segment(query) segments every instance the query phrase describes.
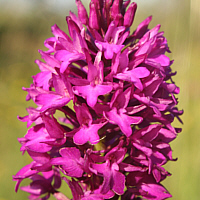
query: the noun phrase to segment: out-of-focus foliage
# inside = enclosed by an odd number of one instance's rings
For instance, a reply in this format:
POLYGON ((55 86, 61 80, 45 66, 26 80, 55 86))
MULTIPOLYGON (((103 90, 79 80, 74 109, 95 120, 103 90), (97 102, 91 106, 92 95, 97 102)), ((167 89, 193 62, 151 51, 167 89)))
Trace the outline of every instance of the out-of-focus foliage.
MULTIPOLYGON (((26 12, 22 15, 18 14, 12 10, 7 10, 0 6, 0 124, 0 150, 1 154, 0 165, 0 200, 22 200, 27 198, 27 194, 20 191, 15 195, 14 188, 15 184, 12 180, 12 175, 16 173, 21 167, 29 163, 29 158, 19 152, 20 146, 17 141, 17 137, 22 137, 26 132, 26 124, 17 120, 17 115, 23 116, 26 115, 25 107, 34 106, 31 102, 25 103, 26 92, 21 91, 22 86, 27 87, 32 83, 31 76, 39 72, 37 65, 33 61, 40 58, 37 49, 44 49, 43 42, 46 38, 51 37, 51 26, 56 23, 64 30, 67 31, 65 21, 65 17, 70 9, 76 13, 75 2, 70 8, 66 5, 66 13, 60 13, 58 9, 47 10, 45 4, 46 1, 36 1, 38 2, 30 12, 26 12)), ((176 60, 171 68, 178 72, 175 78, 176 84, 181 87, 181 92, 178 96, 179 100, 179 109, 183 108, 185 112, 182 118, 184 122, 183 131, 172 144, 174 157, 178 157, 178 161, 169 163, 166 168, 173 174, 163 183, 173 196, 173 200, 187 200, 189 199, 198 200, 200 195, 199 184, 200 186, 200 152, 199 148, 200 136, 200 125, 199 121, 200 101, 200 59, 199 55, 200 49, 200 8, 198 4, 198 0, 172 0, 164 1, 148 0, 148 4, 144 4, 145 0, 137 0, 138 6, 134 29, 143 20, 150 15, 153 15, 153 19, 150 25, 150 28, 160 23, 167 39, 172 52, 171 59, 176 60)))

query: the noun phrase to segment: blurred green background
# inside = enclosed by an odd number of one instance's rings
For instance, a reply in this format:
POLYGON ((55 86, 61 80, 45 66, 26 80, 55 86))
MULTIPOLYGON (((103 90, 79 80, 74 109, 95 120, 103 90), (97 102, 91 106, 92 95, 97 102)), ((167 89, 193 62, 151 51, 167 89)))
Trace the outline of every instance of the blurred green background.
MULTIPOLYGON (((33 104, 25 101, 26 93, 21 90, 22 86, 27 87, 33 82, 31 76, 39 72, 38 66, 34 63, 34 59, 41 59, 37 49, 45 49, 43 45, 44 40, 52 36, 50 27, 56 23, 63 30, 67 32, 65 17, 70 10, 76 13, 75 0, 0 0, 0 125, 0 151, 1 155, 0 160, 0 200, 20 200, 27 199, 27 194, 21 191, 16 194, 14 191, 15 182, 12 182, 12 176, 21 168, 30 162, 30 158, 25 155, 21 156, 20 150, 20 145, 17 141, 17 137, 23 137, 27 130, 25 123, 17 121, 17 115, 23 116, 27 114, 25 108, 33 104)), ((199 138, 200 124, 200 68, 200 22, 200 0, 137 0, 138 6, 135 21, 132 27, 134 30, 140 22, 150 15, 153 15, 153 19, 150 25, 152 29, 156 24, 161 24, 161 30, 164 31, 172 54, 169 54, 170 58, 176 60, 172 66, 173 70, 178 72, 174 79, 181 91, 178 96, 179 100, 179 109, 184 109, 184 115, 181 117, 184 122, 183 126, 174 121, 174 125, 184 128, 178 136, 176 140, 171 143, 173 150, 173 156, 178 157, 178 161, 168 163, 166 167, 173 175, 167 178, 163 183, 173 196, 172 200, 199 200, 200 194, 200 142, 199 138)), ((82 0, 87 7, 90 0, 82 0)))

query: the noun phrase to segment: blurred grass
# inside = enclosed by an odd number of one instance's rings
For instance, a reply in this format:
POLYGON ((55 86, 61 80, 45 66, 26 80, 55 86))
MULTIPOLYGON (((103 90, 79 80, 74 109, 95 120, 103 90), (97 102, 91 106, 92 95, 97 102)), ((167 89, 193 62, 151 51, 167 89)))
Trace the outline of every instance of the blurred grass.
MULTIPOLYGON (((170 58, 176 60, 172 66, 173 70, 178 72, 174 79, 177 85, 182 89, 178 96, 179 100, 179 109, 184 109, 184 114, 182 118, 184 122, 183 128, 183 132, 179 134, 176 140, 172 142, 173 153, 174 157, 178 157, 178 161, 168 163, 166 167, 173 175, 167 178, 163 183, 173 196, 172 200, 187 200, 189 199, 198 200, 200 195, 199 184, 200 186, 200 160, 199 139, 200 125, 199 121, 200 101, 200 63, 199 59, 200 45, 200 27, 199 23, 200 17, 200 10, 198 0, 180 0, 156 1, 155 4, 149 0, 148 4, 144 4, 144 0, 137 0, 138 8, 133 28, 136 28, 140 22, 150 15, 153 15, 153 19, 149 27, 153 28, 157 23, 161 23, 161 30, 164 31, 171 50, 170 58)), ((31 76, 39 72, 37 65, 33 61, 41 58, 36 49, 44 49, 43 42, 45 39, 51 37, 51 26, 56 23, 66 32, 67 28, 65 21, 65 17, 69 13, 66 7, 66 13, 61 13, 55 14, 55 10, 47 10, 44 3, 46 1, 41 1, 40 4, 35 4, 35 8, 28 14, 20 15, 5 9, 0 6, 0 97, 0 120, 1 124, 0 135, 0 150, 1 154, 0 165, 0 200, 16 200, 26 199, 27 194, 21 191, 15 194, 14 190, 15 182, 12 182, 12 176, 22 167, 30 162, 29 158, 25 155, 21 157, 20 146, 17 141, 17 137, 23 137, 27 130, 25 124, 17 120, 17 115, 23 116, 26 115, 25 108, 32 104, 25 102, 26 93, 21 90, 22 86, 27 87, 33 82, 31 76)), ((174 125, 181 127, 175 120, 174 125)), ((72 11, 76 11, 73 3, 72 11)))

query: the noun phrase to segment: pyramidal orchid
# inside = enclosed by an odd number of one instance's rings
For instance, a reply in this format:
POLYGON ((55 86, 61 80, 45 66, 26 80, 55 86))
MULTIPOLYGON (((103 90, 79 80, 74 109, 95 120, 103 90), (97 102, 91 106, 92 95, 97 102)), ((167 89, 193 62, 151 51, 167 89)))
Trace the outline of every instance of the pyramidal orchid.
POLYGON ((35 60, 41 71, 33 77, 33 84, 28 88, 23 88, 28 94, 26 100, 33 100, 36 105, 36 108, 27 108, 28 115, 18 119, 27 123, 28 131, 24 137, 18 139, 22 146, 20 150, 29 154, 33 161, 21 169, 12 179, 17 182, 15 187, 16 193, 23 179, 31 179, 30 186, 20 186, 22 190, 28 192, 30 200, 46 200, 52 195, 58 200, 70 200, 68 194, 59 191, 61 184, 67 184, 71 190, 73 200, 95 200, 112 199, 133 200, 140 199, 159 200, 170 198, 170 194, 161 183, 170 173, 165 170, 164 165, 169 161, 177 160, 172 157, 172 150, 169 143, 176 138, 181 129, 171 126, 176 117, 181 123, 179 116, 183 113, 176 107, 178 103, 176 96, 179 92, 179 88, 175 84, 171 78, 177 73, 172 72, 171 66, 173 63, 165 54, 170 52, 166 39, 160 29, 160 24, 149 30, 149 23, 153 17, 146 18, 133 32, 129 29, 133 22, 137 7, 136 3, 122 0, 91 0, 89 14, 80 0, 76 0, 78 15, 70 12, 66 19, 69 35, 63 31, 56 25, 52 26, 52 32, 54 36, 46 40, 44 44, 48 50, 44 51, 39 50, 43 61, 35 60))

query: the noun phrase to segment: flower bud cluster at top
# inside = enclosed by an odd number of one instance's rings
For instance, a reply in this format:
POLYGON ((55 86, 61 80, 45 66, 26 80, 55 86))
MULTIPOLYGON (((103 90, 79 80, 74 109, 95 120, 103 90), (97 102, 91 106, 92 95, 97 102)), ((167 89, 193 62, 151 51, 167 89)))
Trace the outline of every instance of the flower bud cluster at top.
POLYGON ((17 191, 22 180, 27 178, 31 179, 31 184, 20 188, 30 194, 29 199, 34 200, 39 199, 43 200, 48 199, 52 194, 58 200, 66 200, 70 198, 58 191, 62 181, 70 187, 74 200, 92 200, 115 199, 130 200, 143 198, 153 200, 159 200, 171 197, 168 191, 161 185, 161 181, 171 174, 162 167, 170 160, 174 160, 169 143, 176 138, 177 134, 182 130, 171 125, 175 117, 181 122, 179 117, 183 112, 177 109, 177 99, 175 95, 179 93, 179 89, 172 80, 173 73, 170 66, 173 62, 164 54, 170 52, 163 32, 159 32, 160 24, 149 30, 148 26, 152 17, 146 18, 131 34, 130 27, 133 22, 137 6, 134 2, 119 0, 91 0, 89 16, 80 0, 76 0, 78 11, 78 17, 72 11, 66 18, 69 36, 56 25, 52 26, 52 32, 54 36, 46 40, 44 44, 48 51, 39 51, 44 62, 35 60, 40 69, 39 73, 33 77, 33 84, 28 88, 22 88, 29 93, 26 100, 33 100, 37 108, 27 108, 28 116, 18 118, 27 124, 28 129, 27 133, 23 138, 19 138, 22 153, 27 152, 33 161, 21 169, 12 179, 17 182, 15 190, 17 191))

